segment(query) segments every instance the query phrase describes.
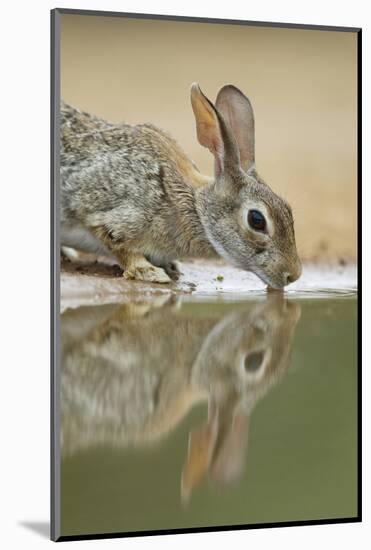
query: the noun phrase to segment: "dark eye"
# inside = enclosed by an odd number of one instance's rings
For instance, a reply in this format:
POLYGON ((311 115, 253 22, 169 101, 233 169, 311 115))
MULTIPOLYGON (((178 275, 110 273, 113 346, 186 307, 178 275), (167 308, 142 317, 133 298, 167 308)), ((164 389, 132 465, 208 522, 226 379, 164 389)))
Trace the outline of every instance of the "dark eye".
POLYGON ((260 211, 256 210, 249 210, 248 215, 248 222, 251 228, 258 231, 265 231, 266 227, 266 221, 264 216, 260 211))
POLYGON ((261 351, 257 351, 259 352, 253 352, 247 355, 244 362, 245 368, 246 371, 252 373, 258 371, 261 366, 263 362, 264 357, 264 353, 261 351))

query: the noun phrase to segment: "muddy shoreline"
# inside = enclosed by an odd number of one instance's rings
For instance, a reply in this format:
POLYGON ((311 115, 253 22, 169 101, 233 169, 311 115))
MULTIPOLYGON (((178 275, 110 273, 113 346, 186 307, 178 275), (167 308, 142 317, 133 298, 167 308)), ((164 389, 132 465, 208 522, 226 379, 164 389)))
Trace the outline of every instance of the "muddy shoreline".
MULTIPOLYGON (((101 261, 84 261, 74 262, 63 260, 61 264, 61 310, 87 305, 148 300, 157 296, 182 296, 186 299, 206 299, 212 297, 219 300, 234 299, 238 300, 265 295, 267 287, 254 274, 240 270, 221 261, 194 260, 180 263, 181 275, 178 281, 170 284, 159 284, 125 280, 122 275, 122 271, 117 265, 101 261)), ((357 287, 357 266, 353 263, 334 262, 330 263, 304 263, 303 273, 300 279, 286 288, 285 292, 288 296, 305 297, 323 297, 326 293, 355 294, 357 287)))

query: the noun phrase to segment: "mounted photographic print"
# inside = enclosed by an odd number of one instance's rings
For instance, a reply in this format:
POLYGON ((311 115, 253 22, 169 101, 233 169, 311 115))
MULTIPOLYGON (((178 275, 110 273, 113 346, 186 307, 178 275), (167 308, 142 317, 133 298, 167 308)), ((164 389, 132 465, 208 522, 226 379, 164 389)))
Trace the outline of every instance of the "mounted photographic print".
POLYGON ((359 138, 361 29, 56 9, 52 16, 52 539, 62 540, 360 521, 360 368, 358 364, 358 206, 360 199, 359 138))

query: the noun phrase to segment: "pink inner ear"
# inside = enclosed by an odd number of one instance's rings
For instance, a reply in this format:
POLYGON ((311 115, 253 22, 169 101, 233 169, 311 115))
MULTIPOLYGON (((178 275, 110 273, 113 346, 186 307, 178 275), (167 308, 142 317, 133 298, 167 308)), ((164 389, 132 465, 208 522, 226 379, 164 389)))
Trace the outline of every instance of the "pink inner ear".
POLYGON ((201 94, 200 90, 194 89, 191 96, 192 106, 196 120, 197 136, 201 145, 209 149, 215 160, 215 172, 217 176, 223 172, 224 166, 224 146, 216 114, 212 106, 205 97, 201 94))

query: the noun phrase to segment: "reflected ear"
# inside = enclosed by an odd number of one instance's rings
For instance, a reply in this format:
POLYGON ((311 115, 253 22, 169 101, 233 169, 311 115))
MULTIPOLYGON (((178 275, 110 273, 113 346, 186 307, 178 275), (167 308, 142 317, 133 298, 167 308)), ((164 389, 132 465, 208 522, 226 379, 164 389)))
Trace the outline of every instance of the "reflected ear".
POLYGON ((210 478, 218 484, 226 484, 237 480, 241 478, 245 467, 248 442, 249 417, 245 413, 241 412, 235 414, 231 424, 224 426, 223 430, 219 429, 218 439, 211 465, 209 469, 210 478))
POLYGON ((181 481, 181 495, 183 500, 187 501, 193 491, 201 482, 208 470, 212 455, 217 435, 217 426, 218 420, 216 415, 214 415, 199 427, 195 429, 190 433, 188 445, 188 453, 186 461, 183 467, 181 481))
POLYGON ((255 138, 254 115, 250 101, 239 89, 232 85, 225 85, 219 92, 215 104, 217 109, 229 126, 236 141, 239 152, 241 168, 246 172, 255 165, 255 138))

